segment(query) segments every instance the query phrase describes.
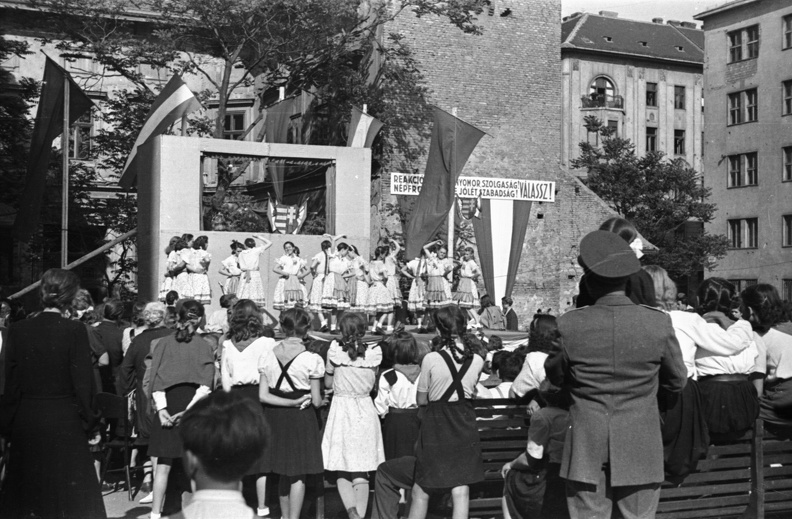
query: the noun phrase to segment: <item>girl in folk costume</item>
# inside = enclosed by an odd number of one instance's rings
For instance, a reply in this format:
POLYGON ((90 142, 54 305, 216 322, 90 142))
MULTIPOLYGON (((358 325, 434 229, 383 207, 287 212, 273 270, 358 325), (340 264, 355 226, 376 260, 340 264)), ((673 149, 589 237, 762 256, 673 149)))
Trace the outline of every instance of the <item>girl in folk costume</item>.
POLYGON ((307 269, 304 261, 299 258, 295 253, 295 245, 290 241, 286 241, 283 246, 285 254, 276 261, 276 265, 273 271, 280 276, 276 286, 273 301, 273 307, 277 310, 284 310, 298 306, 303 306, 304 302, 304 297, 303 286, 301 285, 299 275, 304 274, 307 269))
POLYGON ((324 292, 323 287, 325 279, 329 273, 329 259, 334 253, 333 247, 336 241, 344 237, 343 235, 335 236, 324 234, 331 240, 324 240, 321 244, 321 251, 312 258, 310 266, 310 271, 313 277, 313 281, 310 293, 308 308, 312 311, 317 313, 321 323, 322 331, 328 331, 327 324, 327 317, 323 310, 322 301, 324 292))
POLYGON ((419 257, 414 259, 407 263, 401 271, 402 275, 412 279, 408 299, 408 310, 415 314, 418 327, 422 327, 422 320, 426 305, 426 296, 427 284, 426 279, 428 270, 427 259, 427 252, 425 248, 420 251, 419 257))
MULTIPOLYGON (((232 307, 229 319, 229 330, 223 343, 221 367, 221 378, 222 386, 225 391, 237 391, 259 404, 259 388, 260 376, 258 372, 259 361, 267 352, 271 352, 275 345, 275 340, 265 336, 265 328, 262 318, 255 303, 250 300, 240 300, 232 307)), ((264 450, 258 462, 247 471, 247 476, 256 476, 256 490, 258 502, 257 512, 259 516, 269 515, 269 510, 265 503, 266 493, 266 473, 270 472, 270 459, 269 450, 264 450)))
POLYGON ((358 250, 354 245, 350 245, 350 275, 347 279, 348 290, 350 305, 350 310, 354 312, 367 313, 366 303, 367 304, 369 286, 366 277, 368 267, 365 261, 359 254, 358 250))
POLYGON ((231 255, 222 261, 219 273, 227 278, 223 288, 224 294, 237 294, 241 275, 242 273, 238 263, 238 255, 239 251, 244 250, 245 246, 241 243, 235 240, 231 241, 231 255))
POLYGON ((187 266, 193 298, 205 305, 211 304, 211 290, 207 271, 211 260, 211 254, 207 252, 208 242, 208 237, 202 235, 195 239, 192 248, 192 253, 187 266))
POLYGON ((426 268, 427 278, 425 307, 432 309, 441 307, 453 303, 449 297, 450 291, 450 285, 445 277, 448 268, 454 268, 447 266, 447 262, 441 261, 438 256, 438 252, 441 247, 441 239, 423 246, 426 256, 426 268))
MULTIPOLYGON (((401 306, 402 300, 402 295, 399 286, 399 278, 397 274, 399 270, 397 256, 401 249, 400 245, 394 240, 390 240, 390 246, 388 249, 388 254, 385 256, 384 261, 386 269, 387 279, 386 285, 390 292, 393 299, 393 306, 401 306)), ((389 325, 393 324, 392 320, 393 316, 391 315, 389 319, 389 325)))
MULTIPOLYGON (((366 307, 367 313, 375 316, 375 320, 372 326, 372 331, 381 333, 384 328, 386 321, 391 318, 394 309, 392 296, 386 285, 387 279, 386 268, 384 260, 389 251, 388 246, 380 246, 375 249, 375 257, 370 264, 367 276, 369 285, 366 307)), ((388 331, 392 331, 392 327, 388 326, 388 331)))
POLYGON ((152 428, 148 454, 157 458, 153 489, 152 519, 159 519, 173 459, 182 457, 182 443, 177 429, 181 417, 196 401, 210 393, 215 374, 213 346, 196 334, 204 315, 204 307, 195 300, 184 301, 180 310, 176 333, 160 339, 153 353, 150 371, 152 397, 158 418, 152 428))
POLYGON ((453 302, 452 287, 452 274, 455 268, 455 259, 448 257, 448 250, 447 246, 442 244, 441 240, 437 240, 440 244, 437 247, 437 258, 442 271, 443 283, 446 295, 446 299, 449 303, 453 302))
POLYGON ((366 319, 361 313, 345 313, 339 323, 342 336, 341 341, 333 341, 328 351, 325 380, 326 387, 332 387, 333 397, 322 443, 322 453, 325 469, 338 472, 337 487, 350 519, 359 519, 365 517, 369 491, 367 472, 373 471, 385 460, 379 419, 370 394, 375 384, 377 368, 382 360, 382 352, 379 346, 369 347, 361 341, 366 331, 366 319))
POLYGON ((245 243, 246 249, 238 252, 238 260, 240 269, 242 272, 240 280, 239 289, 237 294, 240 299, 249 299, 255 302, 260 309, 264 307, 266 299, 259 269, 260 255, 272 245, 271 241, 261 235, 254 235, 253 238, 246 238, 245 243), (257 246, 255 240, 259 240, 262 244, 257 246))
POLYGON ((480 269, 473 258, 474 252, 471 247, 466 247, 463 252, 463 259, 460 269, 460 279, 457 291, 454 295, 454 299, 460 307, 466 309, 469 317, 474 323, 478 323, 478 315, 474 309, 479 299, 476 283, 480 274, 480 269))
POLYGON ((348 300, 347 285, 344 275, 348 272, 350 266, 350 262, 347 256, 350 247, 345 243, 340 243, 337 248, 336 254, 330 256, 328 263, 328 273, 325 278, 323 285, 322 305, 324 309, 329 309, 331 313, 330 330, 332 332, 336 330, 337 316, 338 311, 348 309, 350 305, 348 300))
POLYGON ((176 264, 175 269, 176 275, 173 282, 172 289, 178 293, 180 298, 193 298, 192 287, 190 281, 190 275, 187 269, 187 265, 190 261, 192 253, 193 238, 193 234, 184 234, 174 246, 176 253, 176 264))
POLYGON ((306 286, 305 278, 310 274, 310 270, 307 265, 306 261, 300 257, 300 249, 295 244, 294 249, 294 255, 298 258, 302 265, 301 269, 301 273, 297 276, 299 280, 303 294, 303 306, 307 305, 309 301, 309 295, 308 290, 306 286))
POLYGON ((481 348, 476 338, 466 333, 467 317, 463 310, 455 306, 447 306, 436 311, 435 319, 440 338, 441 349, 427 354, 422 361, 416 399, 419 406, 426 406, 422 419, 416 450, 416 465, 410 519, 422 519, 426 517, 429 498, 426 489, 452 488, 453 519, 468 518, 469 485, 483 480, 484 474, 475 411, 470 403, 485 360, 473 351, 481 348))
POLYGON ((175 270, 178 260, 177 254, 174 247, 181 237, 174 236, 169 240, 169 245, 165 248, 166 262, 165 274, 159 292, 159 300, 164 302, 167 293, 173 289, 174 278, 177 273, 175 270))
POLYGON ((325 372, 322 358, 317 354, 306 351, 303 340, 310 327, 311 315, 301 308, 292 308, 280 313, 280 327, 286 338, 259 359, 258 368, 260 376, 259 399, 266 407, 265 416, 271 432, 269 450, 270 471, 279 475, 279 491, 281 514, 284 519, 299 519, 305 492, 305 480, 307 475, 322 474, 324 470, 319 427, 316 415, 310 406, 318 407, 322 405, 321 380, 325 372))
POLYGON ((382 426, 385 456, 387 460, 414 455, 414 448, 420 427, 416 397, 420 371, 418 360, 418 345, 413 335, 403 330, 394 333, 388 340, 388 345, 386 354, 393 363, 393 368, 383 372, 379 378, 378 391, 374 403, 379 415, 383 419, 382 426))

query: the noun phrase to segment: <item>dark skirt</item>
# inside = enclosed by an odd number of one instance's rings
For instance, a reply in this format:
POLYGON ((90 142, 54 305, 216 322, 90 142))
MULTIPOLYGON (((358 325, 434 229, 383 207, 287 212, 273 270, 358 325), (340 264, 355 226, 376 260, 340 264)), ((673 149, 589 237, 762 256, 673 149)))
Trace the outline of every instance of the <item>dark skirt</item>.
POLYGON ((418 438, 420 427, 420 421, 418 415, 418 409, 406 409, 390 408, 388 414, 384 417, 382 425, 383 441, 386 461, 404 456, 413 456, 415 453, 415 444, 418 438))
MULTIPOLYGON (((253 475, 264 474, 270 472, 270 459, 269 446, 271 435, 266 430, 260 432, 267 440, 259 458, 246 473, 246 475, 253 475)), ((236 385, 231 387, 232 392, 238 392, 247 398, 253 400, 260 405, 259 394, 259 386, 256 384, 248 385, 236 385)))
POLYGON ((265 411, 265 415, 271 434, 269 465, 271 472, 281 475, 290 476, 297 476, 311 474, 320 474, 324 472, 324 467, 321 448, 321 438, 317 416, 312 405, 305 409, 267 406, 265 411))
MULTIPOLYGON (((153 419, 149 448, 149 455, 158 457, 169 458, 182 458, 183 446, 179 433, 178 426, 167 428, 162 427, 158 416, 156 414, 153 419)), ((179 384, 169 388, 165 391, 167 400, 167 409, 170 415, 174 415, 185 410, 187 406, 191 401, 195 394, 197 386, 193 384, 179 384)))
POLYGON ((519 519, 545 518, 550 519, 564 519, 569 517, 566 499, 565 481, 559 477, 560 463, 549 463, 546 468, 538 472, 511 470, 507 473, 504 483, 504 495, 507 507, 512 518, 519 519))
POLYGON ((690 377, 681 393, 671 393, 661 388, 658 392, 658 401, 661 418, 664 453, 664 464, 666 481, 678 485, 690 473, 696 469, 698 461, 706 455, 710 440, 707 425, 702 409, 702 400, 698 383, 690 377))
POLYGON ((745 434, 753 425, 759 413, 759 401, 755 386, 746 376, 736 375, 704 377, 699 380, 699 386, 702 398, 703 413, 713 442, 731 441, 745 434))
POLYGON ((766 424, 771 424, 784 427, 792 427, 792 379, 785 379, 773 384, 767 383, 765 386, 765 392, 763 396, 760 400, 760 412, 759 417, 763 419, 766 424))
POLYGON ((10 438, 10 450, 6 478, 0 498, 0 516, 4 518, 22 518, 35 517, 68 519, 97 518, 102 519, 106 517, 104 503, 89 449, 87 436, 76 404, 71 397, 45 399, 22 399, 15 415, 10 438))
POLYGON ((425 489, 444 489, 473 484, 484 480, 484 473, 479 436, 476 424, 475 412, 470 402, 465 400, 453 402, 430 402, 423 414, 419 436, 416 446, 416 483, 425 489))

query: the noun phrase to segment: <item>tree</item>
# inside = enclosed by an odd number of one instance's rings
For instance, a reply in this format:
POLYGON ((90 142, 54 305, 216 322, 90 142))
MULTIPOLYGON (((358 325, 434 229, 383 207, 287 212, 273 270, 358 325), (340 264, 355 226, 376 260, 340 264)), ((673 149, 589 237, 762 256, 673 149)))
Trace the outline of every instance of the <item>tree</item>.
POLYGON ((620 138, 593 116, 585 117, 586 130, 602 135, 601 147, 584 142, 580 143, 581 156, 572 161, 572 167, 588 170, 587 185, 618 214, 634 223, 639 232, 660 250, 657 254, 648 255, 646 261, 664 267, 672 277, 679 279, 702 269, 712 270, 726 253, 728 241, 725 236, 706 233, 702 228, 699 233, 685 233, 687 222, 709 223, 714 217, 716 205, 707 201, 711 190, 703 186, 699 174, 680 158, 669 160, 660 152, 650 152, 641 158, 636 155, 634 146, 629 139, 620 138))

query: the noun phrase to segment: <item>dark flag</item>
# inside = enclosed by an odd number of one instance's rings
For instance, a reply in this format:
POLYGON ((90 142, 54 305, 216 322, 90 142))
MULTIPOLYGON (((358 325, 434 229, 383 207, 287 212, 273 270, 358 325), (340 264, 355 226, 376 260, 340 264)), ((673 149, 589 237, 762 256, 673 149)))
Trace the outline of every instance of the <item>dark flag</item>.
MULTIPOLYGON (((19 209, 14 223, 13 236, 22 241, 28 241, 38 227, 43 196, 46 185, 46 178, 51 155, 52 143, 55 138, 63 133, 64 105, 64 84, 67 80, 70 86, 69 105, 69 126, 95 105, 71 78, 70 74, 47 56, 43 80, 43 84, 32 135, 25 185, 19 200, 19 209)), ((62 149, 64 153, 68 153, 68 137, 63 139, 62 149)))
POLYGON ((139 147, 157 136, 164 134, 173 123, 195 110, 201 108, 201 104, 177 73, 171 78, 155 100, 147 115, 146 119, 130 152, 119 180, 119 185, 127 190, 134 185, 137 175, 137 152, 139 147))
MULTIPOLYGON (((289 143, 289 129, 295 130, 291 127, 291 118, 297 113, 305 115, 314 97, 311 93, 303 91, 298 95, 283 100, 267 108, 265 124, 266 132, 266 141, 270 143, 289 143)), ((283 201, 283 185, 285 174, 285 165, 283 161, 271 161, 266 166, 273 184, 273 188, 278 202, 283 201)), ((301 135, 293 135, 292 144, 303 144, 301 135)))
POLYGON ((407 223, 406 234, 406 258, 418 257, 421 249, 443 226, 455 200, 455 185, 460 173, 473 150, 484 134, 484 132, 446 112, 434 107, 434 125, 425 174, 419 196, 407 223))

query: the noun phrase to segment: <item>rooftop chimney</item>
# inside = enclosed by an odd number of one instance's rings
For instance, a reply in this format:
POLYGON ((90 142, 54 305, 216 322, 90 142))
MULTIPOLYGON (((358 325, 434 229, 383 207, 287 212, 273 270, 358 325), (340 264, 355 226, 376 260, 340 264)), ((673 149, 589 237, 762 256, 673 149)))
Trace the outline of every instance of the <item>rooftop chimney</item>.
POLYGON ((669 20, 668 19, 667 24, 676 27, 681 27, 682 25, 680 21, 676 20, 669 20))
POLYGON ((693 22, 682 22, 681 25, 682 27, 692 29, 697 29, 697 24, 693 22))
POLYGON ((662 19, 664 18, 653 18, 652 21, 653 23, 658 24, 662 24, 664 20, 662 19))
POLYGON ((616 18, 618 17, 618 13, 613 11, 599 11, 599 15, 605 17, 612 18, 616 18))

